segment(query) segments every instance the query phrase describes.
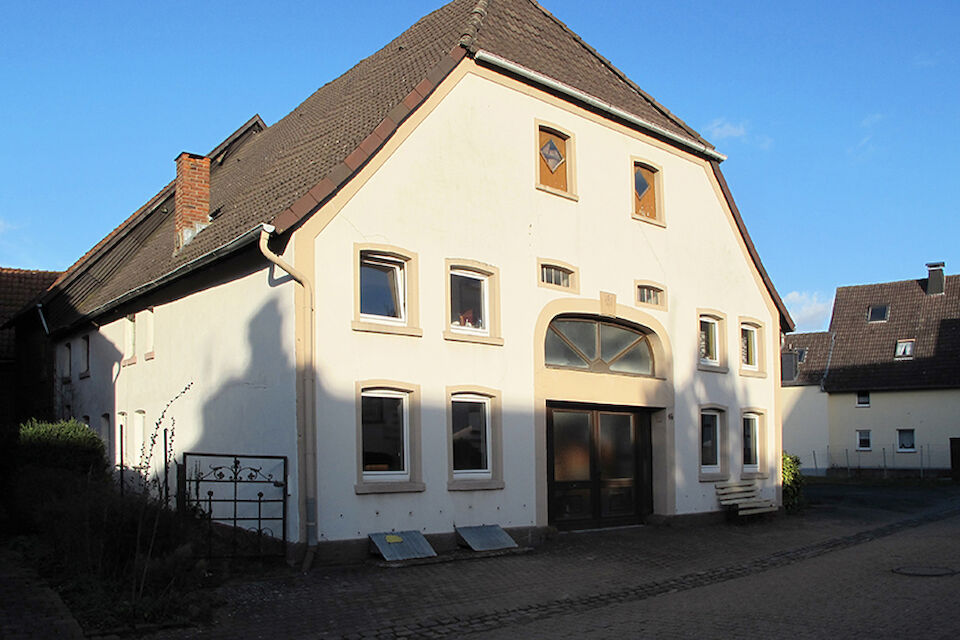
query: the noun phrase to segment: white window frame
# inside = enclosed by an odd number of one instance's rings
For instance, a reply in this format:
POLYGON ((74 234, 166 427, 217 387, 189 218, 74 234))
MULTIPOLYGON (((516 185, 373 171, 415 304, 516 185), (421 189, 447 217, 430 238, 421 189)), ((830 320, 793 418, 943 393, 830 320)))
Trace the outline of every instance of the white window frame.
MULTIPOLYGON (((361 250, 359 260, 361 274, 364 264, 393 268, 395 272, 395 279, 397 286, 397 296, 399 317, 387 316, 360 312, 359 316, 363 321, 383 323, 393 325, 407 325, 407 277, 406 260, 397 257, 368 250, 361 250)), ((357 303, 362 310, 362 299, 357 303)), ((362 285, 358 294, 362 297, 362 285)))
POLYGON ((410 401, 410 392, 393 389, 377 388, 373 389, 364 389, 361 393, 361 402, 363 397, 398 398, 402 400, 403 471, 365 471, 362 466, 363 454, 363 436, 362 409, 360 413, 361 418, 360 429, 360 442, 361 446, 360 457, 362 482, 409 482, 411 477, 410 401))
POLYGON ((752 421, 752 429, 753 451, 755 462, 748 464, 744 457, 743 464, 743 471, 751 473, 759 473, 760 467, 760 458, 761 446, 760 448, 761 417, 758 413, 748 412, 742 415, 741 423, 742 433, 746 433, 746 421, 752 421))
POLYGON ((856 394, 856 406, 862 408, 871 406, 870 395, 870 391, 857 391, 856 394), (861 398, 865 397, 865 401, 861 398))
POLYGON ((856 451, 872 451, 872 429, 858 429, 855 431, 856 445, 856 451), (863 447, 862 441, 862 437, 865 435, 867 445, 863 447))
POLYGON ((451 395, 451 430, 452 426, 452 404, 458 402, 480 404, 484 406, 484 428, 486 468, 475 470, 456 470, 455 461, 451 453, 451 463, 454 480, 465 479, 491 479, 493 470, 492 423, 492 405, 490 397, 471 393, 456 393, 451 395))
POLYGON ((889 318, 890 306, 889 304, 873 304, 868 307, 867 318, 868 323, 876 323, 887 322, 889 318), (872 320, 871 317, 873 314, 873 308, 879 308, 882 307, 886 310, 882 319, 872 320))
POLYGON ((482 315, 484 328, 465 327, 453 324, 452 318, 447 319, 449 330, 455 333, 484 336, 491 336, 492 317, 489 299, 490 281, 490 275, 466 269, 454 268, 449 270, 450 288, 450 316, 453 312, 453 276, 464 277, 479 280, 482 284, 482 315))
POLYGON ((916 442, 916 429, 912 428, 903 428, 896 430, 897 434, 897 452, 910 453, 914 453, 917 451, 916 442), (912 432, 914 445, 912 448, 905 448, 901 446, 901 433, 908 432, 912 432))
POLYGON ((698 336, 698 356, 701 364, 710 367, 721 367, 720 330, 720 320, 708 315, 701 314, 699 317, 698 336), (714 353, 713 359, 699 354, 699 334, 704 330, 702 325, 705 323, 709 324, 713 335, 714 353))
POLYGON ((699 414, 698 434, 699 466, 701 474, 708 475, 721 474, 723 465, 722 461, 723 447, 721 443, 722 433, 722 412, 716 409, 702 409, 699 414), (703 462, 703 416, 708 415, 714 416, 715 420, 716 430, 714 438, 714 447, 716 455, 716 464, 706 466, 703 462))
POLYGON ((896 343, 894 358, 897 360, 910 360, 914 358, 915 343, 915 339, 898 339, 896 343), (901 351, 909 351, 909 353, 901 353, 901 351))

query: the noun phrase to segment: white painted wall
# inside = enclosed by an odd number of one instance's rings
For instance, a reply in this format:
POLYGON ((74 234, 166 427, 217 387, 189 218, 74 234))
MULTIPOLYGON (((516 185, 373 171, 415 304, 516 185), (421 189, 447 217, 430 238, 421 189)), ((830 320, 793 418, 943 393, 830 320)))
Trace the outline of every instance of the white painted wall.
POLYGON ((699 482, 699 404, 714 403, 728 406, 730 479, 738 478, 741 461, 740 408, 761 406, 768 412, 766 480, 761 481, 764 496, 776 497, 780 423, 775 404, 779 324, 702 164, 596 121, 573 108, 551 104, 472 74, 462 80, 316 238, 320 538, 356 538, 377 530, 419 528, 426 532, 451 531, 454 525, 496 523, 506 526, 544 524, 535 517, 536 445, 533 357, 542 344, 534 343, 533 328, 541 309, 551 300, 572 295, 537 287, 536 257, 559 259, 580 268, 582 298, 597 300, 601 291, 615 293, 620 304, 634 304, 633 280, 650 279, 667 285, 669 311, 649 310, 665 327, 673 348, 676 403, 667 428, 675 429, 676 514, 718 510, 713 483, 699 482), (422 385, 424 493, 356 495, 353 488, 357 473, 355 382, 375 377, 422 385), (447 492, 446 385, 475 384, 503 391, 505 490, 471 492, 447 492), (353 245, 359 241, 400 246, 419 255, 422 338, 353 332, 353 245), (445 258, 468 258, 498 266, 501 277, 504 346, 456 343, 444 339, 445 258), (551 123, 575 135, 578 202, 535 189, 535 118, 551 123), (666 229, 632 219, 631 156, 662 166, 666 229), (727 373, 698 372, 698 308, 714 308, 728 314, 724 336, 730 356, 727 373), (753 316, 765 322, 765 378, 750 378, 738 374, 739 315, 753 316))
MULTIPOLYGON (((153 469, 162 469, 162 428, 173 430, 173 450, 178 460, 184 451, 241 454, 287 455, 290 483, 288 537, 298 538, 297 500, 296 407, 294 344, 293 283, 281 273, 271 278, 272 269, 265 269, 154 307, 153 358, 149 358, 148 309, 137 311, 135 362, 122 365, 127 318, 121 318, 91 331, 71 336, 74 365, 70 383, 60 385, 60 410, 69 403, 74 416, 89 415, 94 426, 99 425, 102 414, 109 414, 113 437, 108 444, 118 464, 117 413, 126 413, 128 429, 133 427, 137 411, 142 411, 148 437, 166 404, 190 382, 194 386, 171 406, 158 432, 157 446, 153 456, 153 469), (84 334, 90 337, 90 376, 80 377, 78 354, 84 334)), ((175 490, 176 476, 171 469, 171 492, 175 490)), ((131 433, 131 450, 136 448, 136 436, 131 433)), ((124 461, 127 466, 139 464, 139 459, 124 461)))
POLYGON ((783 387, 781 391, 783 402, 783 451, 801 457, 801 467, 804 473, 810 475, 824 475, 828 464, 827 455, 829 439, 828 394, 821 391, 818 385, 783 387))
POLYGON ((949 441, 950 437, 960 437, 960 389, 920 391, 870 392, 870 407, 856 407, 856 393, 829 393, 830 444, 832 465, 845 468, 848 455, 852 467, 882 468, 885 456, 888 469, 904 468, 919 469, 921 465, 921 445, 923 449, 922 462, 924 468, 950 468, 949 441), (915 429, 916 452, 897 452, 897 429, 915 429), (870 429, 872 433, 872 448, 868 451, 856 451, 856 429, 870 429))

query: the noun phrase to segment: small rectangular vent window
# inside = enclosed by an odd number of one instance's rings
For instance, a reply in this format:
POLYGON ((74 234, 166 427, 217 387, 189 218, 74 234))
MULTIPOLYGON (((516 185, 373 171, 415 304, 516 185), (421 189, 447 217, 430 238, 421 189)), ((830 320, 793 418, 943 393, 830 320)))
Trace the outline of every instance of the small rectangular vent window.
POLYGON ((868 321, 871 322, 883 322, 887 321, 889 312, 889 305, 873 305, 869 308, 868 321))
POLYGON ((664 294, 663 290, 657 287, 649 285, 639 285, 637 289, 637 299, 638 303, 656 306, 662 306, 664 301, 663 298, 664 294))
POLYGON ((540 273, 541 282, 565 288, 571 288, 571 280, 572 272, 568 269, 552 265, 544 264, 541 267, 541 275, 540 273))

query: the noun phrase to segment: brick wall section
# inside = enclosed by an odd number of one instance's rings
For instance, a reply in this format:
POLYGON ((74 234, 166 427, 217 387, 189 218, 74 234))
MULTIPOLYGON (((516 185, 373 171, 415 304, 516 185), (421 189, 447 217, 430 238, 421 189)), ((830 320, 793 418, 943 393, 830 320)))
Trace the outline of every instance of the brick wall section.
POLYGON ((192 230, 209 223, 210 197, 210 158, 183 152, 176 158, 175 205, 175 229, 178 240, 178 246, 182 246, 184 236, 183 232, 188 229, 192 230))

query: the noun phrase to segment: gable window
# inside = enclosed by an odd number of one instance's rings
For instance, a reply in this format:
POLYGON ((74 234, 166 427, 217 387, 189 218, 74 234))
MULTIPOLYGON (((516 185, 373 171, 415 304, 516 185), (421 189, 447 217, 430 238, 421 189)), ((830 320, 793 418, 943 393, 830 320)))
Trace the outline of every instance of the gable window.
POLYGON ((867 391, 857 391, 856 406, 859 407, 870 407, 870 393, 867 391))
POLYGON ((889 313, 889 306, 884 304, 882 305, 873 305, 869 307, 868 316, 868 322, 883 322, 887 321, 889 313))
POLYGON ((872 435, 871 430, 867 429, 856 430, 857 443, 856 450, 866 451, 872 449, 872 435))
POLYGON ((654 358, 648 335, 639 329, 597 319, 573 317, 557 317, 549 324, 545 340, 545 363, 548 367, 577 369, 590 372, 648 376, 654 376, 654 358))
POLYGON ((666 292, 662 285, 646 281, 635 281, 636 295, 636 304, 659 309, 666 310, 667 304, 666 292))
POLYGON ((418 280, 417 255, 396 247, 372 244, 354 244, 355 295, 353 329, 359 331, 417 336, 423 336, 419 325, 418 280))
POLYGON ((663 221, 660 203, 659 170, 647 163, 635 161, 632 164, 632 200, 633 204, 632 211, 633 218, 650 222, 654 222, 662 225, 663 221))
POLYGON ((447 260, 447 328, 443 336, 450 340, 481 342, 487 344, 502 345, 503 341, 500 337, 499 305, 499 270, 492 266, 473 261, 461 260, 455 261, 447 260))
POLYGON ((916 451, 915 436, 915 429, 897 429, 897 440, 898 452, 912 452, 916 451))
POLYGON ((573 140, 571 136, 553 127, 545 125, 538 125, 537 132, 537 187, 546 191, 575 199, 573 184, 573 140))
POLYGON ((718 312, 712 311, 707 312, 701 311, 699 315, 699 333, 698 337, 699 367, 702 370, 721 372, 726 372, 726 356, 724 336, 725 332, 725 317, 718 312))
POLYGON ((358 494, 405 491, 422 491, 424 487, 420 481, 420 432, 419 387, 390 381, 377 380, 357 383, 357 443, 358 481, 354 491, 358 494))
POLYGON ((907 339, 905 340, 898 340, 896 344, 895 353, 895 359, 905 360, 908 359, 913 359, 915 340, 911 339, 907 339))

